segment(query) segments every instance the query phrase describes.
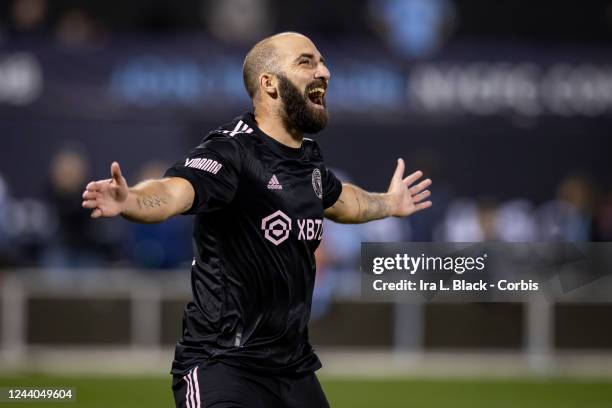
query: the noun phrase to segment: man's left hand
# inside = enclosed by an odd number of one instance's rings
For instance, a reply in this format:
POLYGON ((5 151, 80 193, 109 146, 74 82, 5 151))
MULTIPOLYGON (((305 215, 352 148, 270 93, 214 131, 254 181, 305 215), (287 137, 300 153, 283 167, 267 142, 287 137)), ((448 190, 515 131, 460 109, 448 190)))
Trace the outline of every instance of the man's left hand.
POLYGON ((400 158, 393 176, 390 183, 387 193, 392 209, 392 216, 401 217, 408 216, 416 212, 430 207, 432 204, 431 200, 424 201, 432 193, 427 189, 432 183, 431 179, 427 179, 415 184, 423 175, 422 171, 416 171, 404 178, 405 165, 404 160, 400 158))

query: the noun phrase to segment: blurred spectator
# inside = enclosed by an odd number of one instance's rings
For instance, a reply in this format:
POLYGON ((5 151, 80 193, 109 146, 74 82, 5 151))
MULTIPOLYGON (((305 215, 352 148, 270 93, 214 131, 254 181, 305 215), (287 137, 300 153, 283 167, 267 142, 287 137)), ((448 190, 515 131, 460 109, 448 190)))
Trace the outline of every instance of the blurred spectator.
POLYGON ((483 241, 491 241, 499 239, 498 232, 496 229, 496 221, 497 209, 496 205, 493 201, 489 200, 480 200, 478 207, 478 219, 483 236, 483 241))
POLYGON ((94 45, 100 41, 102 36, 102 30, 99 22, 95 20, 85 9, 74 8, 63 13, 59 18, 55 32, 56 38, 60 44, 64 46, 77 48, 87 46, 94 45))
MULTIPOLYGON (((129 256, 134 265, 143 268, 160 270, 165 269, 176 268, 191 261, 193 255, 191 241, 192 221, 191 217, 180 216, 171 218, 162 223, 156 224, 145 224, 129 223, 128 246, 130 250, 129 256)), ((152 161, 145 164, 140 171, 137 180, 145 180, 161 177, 168 166, 161 162, 152 161)))
POLYGON ((81 196, 88 176, 88 167, 84 154, 75 149, 68 149, 60 151, 52 160, 50 171, 50 187, 48 195, 49 202, 53 209, 58 221, 56 233, 52 238, 47 251, 44 262, 47 267, 79 267, 99 265, 105 258, 105 248, 103 241, 105 236, 103 226, 99 223, 95 226, 89 215, 89 211, 85 211, 81 206, 82 200, 81 196))
POLYGON ((536 222, 533 213, 533 206, 527 200, 519 199, 514 199, 499 206, 495 218, 495 229, 497 238, 502 241, 509 242, 530 242, 537 241, 538 232, 536 222))
POLYGON ((9 264, 10 250, 10 238, 9 234, 10 226, 10 198, 8 188, 4 179, 0 173, 0 268, 9 264))
POLYGON ((408 57, 425 57, 436 51, 441 45, 453 25, 456 13, 453 4, 448 0, 370 0, 370 13, 377 24, 378 29, 386 39, 390 46, 399 53, 408 57))
POLYGON ((40 37, 46 33, 47 15, 47 4, 46 0, 15 0, 12 4, 10 11, 11 18, 9 30, 11 35, 17 38, 40 37))
POLYGON ((271 33, 272 25, 270 7, 268 0, 214 0, 202 2, 202 12, 203 18, 211 33, 216 38, 225 42, 236 42, 244 44, 250 44, 271 33))
POLYGON ((9 251, 10 257, 25 266, 37 266, 49 240, 54 238, 54 233, 57 228, 58 223, 47 203, 39 200, 28 198, 17 200, 13 198, 10 202, 7 213, 8 219, 9 234, 11 238, 9 251))
POLYGON ((485 240, 485 235, 480 220, 478 206, 473 200, 464 199, 460 199, 451 203, 447 211, 444 219, 436 232, 435 237, 436 241, 453 242, 479 242, 485 240))
POLYGON ((57 222, 52 215, 47 204, 39 200, 28 198, 16 199, 10 195, 9 187, 0 173, 0 267, 12 265, 29 266, 37 265, 44 247, 46 243, 53 234, 57 226, 57 222))
POLYGON ((548 241, 587 242, 591 240, 593 233, 592 229, 593 215, 597 199, 597 193, 594 185, 589 178, 583 175, 574 175, 563 180, 559 186, 556 199, 543 205, 538 211, 538 216, 540 235, 541 240, 548 241))
POLYGON ((464 198, 455 200, 450 204, 442 221, 435 229, 434 236, 434 241, 451 242, 472 242, 491 241, 504 239, 504 235, 498 230, 502 225, 500 222, 500 212, 497 206, 492 200, 486 199, 482 199, 478 202, 471 199, 464 198))
POLYGON ((596 217, 596 221, 595 225, 596 229, 595 234, 595 240, 600 241, 612 241, 612 190, 610 190, 602 201, 602 203, 597 212, 596 217))

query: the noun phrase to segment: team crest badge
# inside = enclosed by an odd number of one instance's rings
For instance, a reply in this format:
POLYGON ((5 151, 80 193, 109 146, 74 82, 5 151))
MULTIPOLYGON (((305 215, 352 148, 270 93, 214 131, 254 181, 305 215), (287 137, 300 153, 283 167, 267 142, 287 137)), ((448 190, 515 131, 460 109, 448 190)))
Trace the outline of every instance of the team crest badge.
POLYGON ((323 194, 322 183, 321 173, 319 169, 315 168, 313 171, 312 176, 312 183, 313 189, 318 198, 321 199, 323 194))

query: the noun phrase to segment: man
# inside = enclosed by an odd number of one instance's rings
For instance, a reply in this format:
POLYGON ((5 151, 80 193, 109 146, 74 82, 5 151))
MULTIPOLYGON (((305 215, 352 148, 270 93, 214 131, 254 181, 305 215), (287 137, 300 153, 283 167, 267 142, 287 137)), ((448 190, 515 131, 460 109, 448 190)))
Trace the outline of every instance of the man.
POLYGON ((303 137, 304 133, 317 133, 327 125, 325 94, 331 77, 322 55, 308 38, 296 33, 283 33, 261 40, 246 56, 243 68, 245 86, 253 102, 254 114, 248 113, 208 134, 200 145, 184 160, 171 167, 162 179, 145 181, 129 189, 116 161, 111 166, 112 179, 88 183, 83 196, 83 207, 92 209, 92 218, 121 215, 135 222, 159 222, 178 214, 195 214, 195 251, 191 278, 193 299, 185 308, 182 339, 178 342, 172 369, 174 394, 177 407, 329 407, 314 371, 322 366, 309 343, 307 330, 315 275, 315 251, 322 237, 322 216, 344 223, 359 223, 390 216, 406 216, 432 205, 428 202, 430 179, 414 185, 423 174, 418 171, 403 179, 404 163, 399 159, 387 193, 368 193, 353 185, 340 183, 325 166, 316 142, 303 137))

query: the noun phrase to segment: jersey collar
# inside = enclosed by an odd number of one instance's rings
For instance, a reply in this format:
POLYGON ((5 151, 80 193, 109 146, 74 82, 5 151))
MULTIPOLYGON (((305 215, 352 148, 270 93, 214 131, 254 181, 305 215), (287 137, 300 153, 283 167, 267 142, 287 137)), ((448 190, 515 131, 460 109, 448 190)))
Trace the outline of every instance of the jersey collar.
POLYGON ((279 142, 275 139, 265 133, 258 127, 253 113, 247 112, 241 118, 247 125, 253 129, 255 134, 274 151, 278 154, 284 157, 299 158, 303 156, 305 150, 303 142, 301 147, 297 148, 293 148, 285 145, 279 142))

